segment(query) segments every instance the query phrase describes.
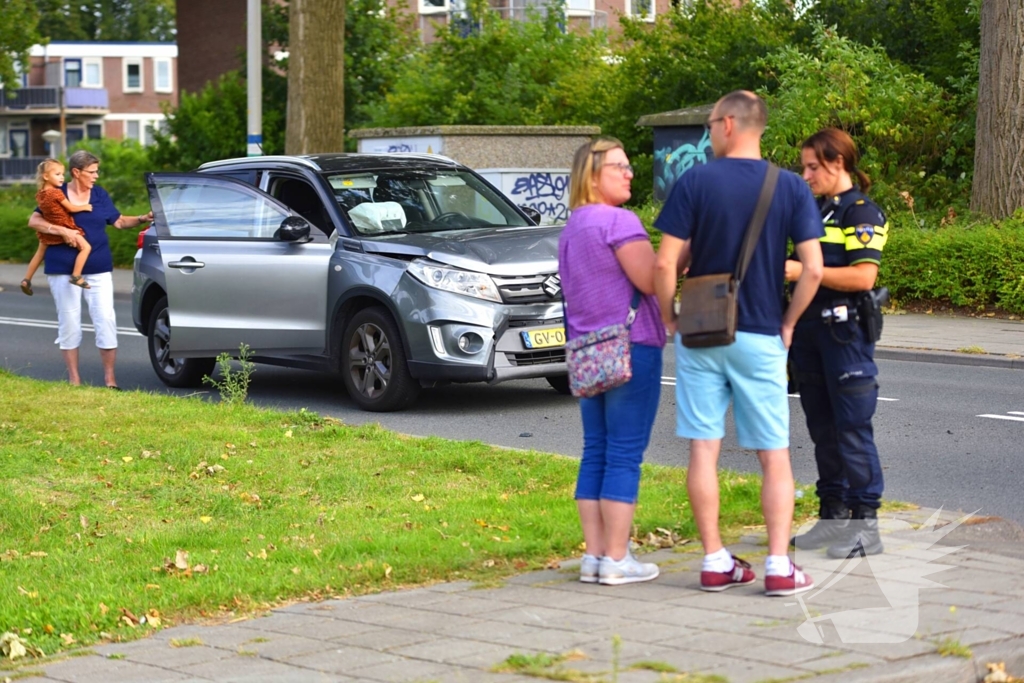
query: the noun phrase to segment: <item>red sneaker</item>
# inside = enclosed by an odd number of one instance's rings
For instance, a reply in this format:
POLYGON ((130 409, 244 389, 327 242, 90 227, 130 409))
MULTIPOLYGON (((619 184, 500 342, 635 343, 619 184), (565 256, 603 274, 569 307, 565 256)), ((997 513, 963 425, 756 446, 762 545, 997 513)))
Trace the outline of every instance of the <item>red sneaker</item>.
POLYGON ((802 571, 800 567, 791 562, 791 573, 787 576, 765 575, 765 596, 789 596, 809 590, 814 586, 813 579, 807 574, 802 571))
POLYGON ((701 571, 700 589, 704 591, 719 592, 735 586, 749 585, 757 579, 749 563, 732 555, 735 564, 731 570, 724 572, 701 571))

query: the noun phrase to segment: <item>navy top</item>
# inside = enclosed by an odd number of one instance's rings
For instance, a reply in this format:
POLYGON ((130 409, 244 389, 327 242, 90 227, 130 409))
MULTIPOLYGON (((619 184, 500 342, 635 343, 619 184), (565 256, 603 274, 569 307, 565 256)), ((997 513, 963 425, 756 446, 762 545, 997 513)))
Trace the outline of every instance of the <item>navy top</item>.
MULTIPOLYGON (((83 269, 83 274, 97 274, 113 271, 113 261, 105 226, 114 224, 122 215, 115 207, 108 193, 100 186, 94 185, 91 191, 90 202, 93 208, 91 212, 78 212, 72 214, 76 225, 82 229, 92 249, 83 269)), ((45 253, 45 265, 44 272, 48 275, 70 275, 73 271, 74 262, 78 254, 78 250, 65 244, 49 246, 45 253)), ((67 183, 60 188, 67 197, 67 183)), ((41 212, 37 206, 36 212, 41 212)))
MULTIPOLYGON (((742 241, 755 208, 768 167, 765 160, 741 159, 725 157, 690 169, 674 185, 654 225, 664 233, 691 242, 692 259, 688 275, 695 276, 735 272, 742 241)), ((821 238, 824 232, 820 213, 808 185, 796 174, 782 169, 764 226, 739 291, 737 330, 768 335, 778 335, 781 329, 787 237, 795 244, 821 238)))

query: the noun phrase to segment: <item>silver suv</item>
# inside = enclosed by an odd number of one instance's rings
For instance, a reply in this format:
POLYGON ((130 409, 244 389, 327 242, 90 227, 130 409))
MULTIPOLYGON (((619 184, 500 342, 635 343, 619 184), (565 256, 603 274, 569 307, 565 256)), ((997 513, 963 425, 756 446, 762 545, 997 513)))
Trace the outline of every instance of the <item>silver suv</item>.
POLYGON ((422 387, 452 382, 489 382, 544 377, 559 393, 568 394, 564 352, 563 308, 557 266, 557 242, 562 226, 537 226, 538 217, 515 205, 471 170, 439 155, 376 155, 332 154, 295 157, 270 156, 212 162, 193 173, 147 174, 147 184, 156 222, 142 237, 134 262, 133 315, 135 326, 147 337, 153 368, 163 382, 176 387, 197 385, 212 370, 218 353, 236 354, 243 343, 253 349, 257 362, 339 373, 353 401, 365 411, 392 411, 411 406, 422 387))

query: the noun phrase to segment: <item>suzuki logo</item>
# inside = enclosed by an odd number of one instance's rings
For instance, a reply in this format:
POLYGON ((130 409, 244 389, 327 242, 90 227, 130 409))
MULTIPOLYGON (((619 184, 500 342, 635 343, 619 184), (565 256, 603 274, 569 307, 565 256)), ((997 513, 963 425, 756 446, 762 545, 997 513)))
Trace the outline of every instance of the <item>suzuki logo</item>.
POLYGON ((561 287, 560 278, 558 274, 554 274, 543 280, 542 287, 549 297, 554 298, 560 295, 561 287))

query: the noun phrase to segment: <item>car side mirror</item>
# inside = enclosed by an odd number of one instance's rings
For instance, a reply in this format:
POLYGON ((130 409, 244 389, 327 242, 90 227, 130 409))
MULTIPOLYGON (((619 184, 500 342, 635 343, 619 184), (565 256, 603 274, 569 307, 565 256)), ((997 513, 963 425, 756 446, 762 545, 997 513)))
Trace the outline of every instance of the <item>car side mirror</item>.
POLYGON ((542 220, 542 216, 540 212, 534 208, 529 206, 522 205, 518 207, 531 220, 536 224, 540 225, 542 220))
POLYGON ((309 241, 310 225, 306 219, 299 216, 289 216, 284 218, 278 230, 275 232, 274 237, 282 241, 295 242, 304 242, 309 241))

